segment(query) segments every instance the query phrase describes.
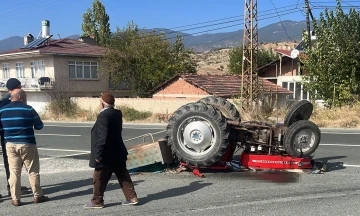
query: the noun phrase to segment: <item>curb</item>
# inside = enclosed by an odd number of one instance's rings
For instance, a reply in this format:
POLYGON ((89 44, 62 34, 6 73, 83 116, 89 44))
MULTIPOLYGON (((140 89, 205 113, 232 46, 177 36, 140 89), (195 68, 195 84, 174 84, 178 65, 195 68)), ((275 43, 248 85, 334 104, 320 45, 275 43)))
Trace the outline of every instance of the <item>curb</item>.
MULTIPOLYGON (((42 122, 47 123, 52 123, 69 124, 94 124, 94 121, 84 122, 76 122, 68 121, 70 122, 64 121, 51 121, 45 120, 42 122)), ((140 125, 157 126, 167 126, 167 123, 148 123, 124 122, 124 125, 140 125)), ((326 130, 330 131, 334 131, 338 130, 338 131, 342 130, 343 131, 360 131, 360 128, 320 128, 321 131, 326 131, 326 130)))

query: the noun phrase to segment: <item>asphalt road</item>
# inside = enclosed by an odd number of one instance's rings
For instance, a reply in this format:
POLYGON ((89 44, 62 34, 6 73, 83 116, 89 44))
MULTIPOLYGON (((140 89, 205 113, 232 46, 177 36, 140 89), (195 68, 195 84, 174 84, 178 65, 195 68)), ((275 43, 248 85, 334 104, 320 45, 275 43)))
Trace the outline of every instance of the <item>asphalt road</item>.
MULTIPOLYGON (((187 172, 178 174, 160 173, 147 173, 133 176, 141 203, 135 207, 128 207, 118 206, 123 197, 114 177, 110 183, 105 194, 106 208, 101 210, 86 210, 81 207, 91 197, 92 171, 88 166, 88 160, 71 157, 71 155, 86 155, 90 148, 90 136, 91 124, 71 124, 47 123, 45 128, 37 133, 37 137, 41 160, 41 182, 45 192, 53 200, 47 203, 32 205, 30 195, 22 199, 28 204, 18 208, 9 205, 8 196, 0 205, 0 215, 122 215, 192 215, 300 215, 358 215, 360 198, 360 167, 359 154, 360 144, 359 140, 360 130, 336 130, 327 129, 323 130, 321 145, 315 154, 315 159, 327 162, 330 171, 323 174, 274 173, 255 173, 243 172, 221 173, 205 173, 207 178, 201 179, 187 172)), ((128 140, 146 133, 156 133, 164 130, 166 126, 125 125, 123 133, 124 140, 128 140)), ((127 147, 141 142, 141 139, 127 141, 127 147)), ((4 194, 6 185, 0 179, 0 192, 4 194)), ((0 165, 0 178, 5 180, 3 165, 0 165)), ((29 186, 27 177, 24 173, 22 180, 24 186, 29 186)), ((164 132, 155 134, 155 140, 164 136, 164 132)))
MULTIPOLYGON (((56 149, 69 150, 65 152, 71 152, 78 153, 75 151, 90 151, 90 135, 92 124, 81 124, 47 123, 43 130, 36 132, 37 136, 38 145, 40 149, 44 150, 39 152, 45 157, 49 154, 55 154, 59 153, 63 154, 64 151, 59 152, 55 151, 56 149), (50 150, 55 149, 54 152, 50 150)), ((359 139, 360 135, 360 130, 325 129, 323 129, 320 147, 315 153, 314 158, 325 160, 329 158, 333 159, 335 157, 346 161, 346 164, 359 164, 357 152, 354 148, 356 149, 360 147, 359 139)), ((122 133, 126 146, 129 147, 139 143, 156 141, 165 136, 165 125, 124 125, 123 133, 122 133), (152 136, 148 135, 143 134, 152 134, 152 136)))
MULTIPOLYGON (((51 123, 47 123, 44 128, 44 129, 40 131, 36 131, 37 137, 36 137, 40 147, 47 148, 65 149, 74 150, 90 150, 90 136, 92 125, 90 124, 73 124, 51 123)), ((155 142, 161 138, 165 136, 165 126, 161 125, 124 125, 122 135, 125 142, 128 147, 137 144, 144 142, 151 142, 154 138, 155 142), (152 136, 146 135, 144 134, 152 134, 152 136), (145 140, 143 139, 145 136, 145 140)))

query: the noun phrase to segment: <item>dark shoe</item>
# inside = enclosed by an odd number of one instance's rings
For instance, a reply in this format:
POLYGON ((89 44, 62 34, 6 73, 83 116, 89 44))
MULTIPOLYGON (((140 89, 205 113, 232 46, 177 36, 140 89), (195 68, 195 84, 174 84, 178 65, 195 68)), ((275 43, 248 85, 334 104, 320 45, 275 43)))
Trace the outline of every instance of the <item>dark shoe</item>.
POLYGON ((104 208, 104 205, 102 204, 94 204, 90 201, 84 205, 84 208, 89 209, 97 209, 104 208))
POLYGON ((20 201, 18 200, 12 200, 11 203, 13 206, 20 206, 20 201))
POLYGON ((35 204, 45 202, 49 200, 50 199, 46 196, 42 196, 40 197, 36 197, 34 198, 34 202, 35 204))
POLYGON ((137 198, 133 198, 135 199, 127 200, 122 202, 122 205, 134 205, 138 204, 138 199, 137 198))

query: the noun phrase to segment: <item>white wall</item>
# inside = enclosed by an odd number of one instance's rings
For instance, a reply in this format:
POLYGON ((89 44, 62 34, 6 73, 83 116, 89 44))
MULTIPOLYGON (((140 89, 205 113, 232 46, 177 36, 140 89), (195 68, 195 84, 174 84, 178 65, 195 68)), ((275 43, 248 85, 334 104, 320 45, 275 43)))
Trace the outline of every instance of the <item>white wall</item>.
POLYGON ((50 102, 50 98, 48 94, 49 93, 41 92, 26 92, 27 94, 27 101, 28 105, 32 106, 38 113, 43 113, 41 112, 45 111, 46 105, 50 102))

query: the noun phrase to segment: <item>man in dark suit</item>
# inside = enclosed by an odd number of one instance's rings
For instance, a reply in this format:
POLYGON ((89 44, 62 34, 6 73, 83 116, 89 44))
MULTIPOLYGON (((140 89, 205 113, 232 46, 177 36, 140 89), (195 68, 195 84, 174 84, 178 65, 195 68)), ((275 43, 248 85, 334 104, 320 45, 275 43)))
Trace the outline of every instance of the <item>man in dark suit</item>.
POLYGON ((93 198, 83 207, 88 208, 104 208, 104 200, 103 198, 106 187, 113 173, 115 173, 126 199, 121 205, 134 205, 138 203, 137 195, 135 191, 133 183, 126 166, 127 157, 128 153, 122 138, 122 112, 119 110, 114 108, 115 100, 111 94, 102 94, 100 101, 102 109, 98 115, 97 119, 91 131, 91 152, 89 166, 94 169, 93 178, 93 198))

